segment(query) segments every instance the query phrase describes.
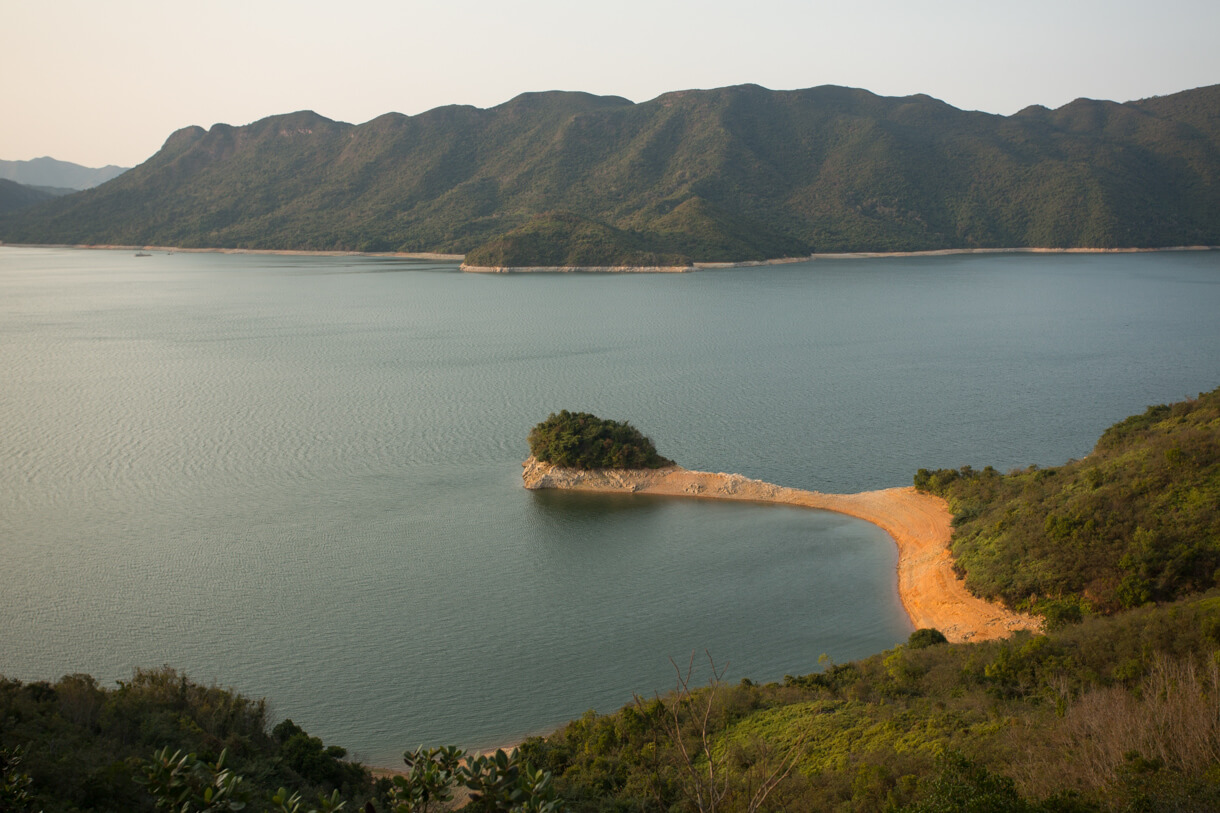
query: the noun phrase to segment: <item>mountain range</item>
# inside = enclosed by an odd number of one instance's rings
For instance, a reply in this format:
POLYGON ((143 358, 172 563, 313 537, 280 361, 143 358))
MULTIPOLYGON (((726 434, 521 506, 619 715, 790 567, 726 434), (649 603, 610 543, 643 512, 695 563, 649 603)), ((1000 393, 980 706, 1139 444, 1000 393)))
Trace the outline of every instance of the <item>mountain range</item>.
POLYGON ((110 180, 127 171, 128 168, 111 165, 99 168, 92 168, 48 157, 41 157, 26 161, 16 161, 0 160, 0 179, 7 179, 26 186, 39 187, 48 187, 73 191, 88 189, 110 180))
POLYGON ((5 178, 0 178, 0 213, 22 208, 54 198, 59 194, 67 194, 75 190, 62 190, 46 187, 27 186, 5 178))
POLYGON ((762 259, 822 252, 1026 247, 1105 248, 1220 244, 1220 84, 1127 103, 1079 99, 1056 110, 1034 105, 1008 117, 960 110, 928 96, 882 97, 863 90, 829 86, 783 92, 747 85, 668 93, 644 103, 577 92, 526 93, 491 109, 447 105, 413 116, 389 113, 358 126, 334 121, 308 111, 270 117, 248 125, 181 128, 148 161, 91 190, 0 215, 0 239, 6 242, 462 253, 473 266, 656 264, 762 259))

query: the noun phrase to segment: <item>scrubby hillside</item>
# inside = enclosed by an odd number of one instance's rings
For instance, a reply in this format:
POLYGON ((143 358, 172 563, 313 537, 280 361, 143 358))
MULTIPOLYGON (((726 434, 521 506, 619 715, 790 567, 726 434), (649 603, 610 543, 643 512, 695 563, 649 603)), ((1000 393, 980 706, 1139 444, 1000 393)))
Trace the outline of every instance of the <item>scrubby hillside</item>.
POLYGON ((1152 407, 1107 429, 1088 458, 1052 468, 1034 468, 1003 475, 991 469, 920 471, 914 480, 918 487, 946 497, 955 513, 953 556, 969 587, 980 595, 1002 601, 1012 607, 1048 613, 1052 622, 1090 612, 1107 613, 1210 588, 1220 582, 1220 389, 1188 401, 1152 407))
MULTIPOLYGON (((1023 811, 1208 810, 1220 807, 1220 778, 1214 770, 1220 747, 1220 665, 1220 596, 1203 597, 1091 620, 1042 637, 1021 633, 1009 640, 974 644, 929 644, 925 635, 877 656, 766 685, 730 679, 660 697, 643 697, 610 715, 587 714, 546 737, 526 741, 524 757, 556 774, 559 793, 580 811, 711 810, 707 800, 716 798, 716 810, 745 811, 766 792, 762 811, 1023 811)), ((692 685, 705 683, 711 675, 706 659, 693 675, 692 685)))

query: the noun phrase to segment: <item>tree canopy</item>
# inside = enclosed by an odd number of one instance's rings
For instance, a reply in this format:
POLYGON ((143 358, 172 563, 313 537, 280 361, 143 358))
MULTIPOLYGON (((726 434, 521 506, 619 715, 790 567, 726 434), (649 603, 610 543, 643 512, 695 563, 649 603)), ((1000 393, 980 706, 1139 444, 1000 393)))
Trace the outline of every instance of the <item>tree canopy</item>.
POLYGON ((628 423, 602 419, 589 413, 562 411, 551 415, 532 429, 528 439, 531 454, 539 460, 565 467, 584 469, 605 469, 658 468, 674 464, 667 459, 658 454, 652 441, 628 423))

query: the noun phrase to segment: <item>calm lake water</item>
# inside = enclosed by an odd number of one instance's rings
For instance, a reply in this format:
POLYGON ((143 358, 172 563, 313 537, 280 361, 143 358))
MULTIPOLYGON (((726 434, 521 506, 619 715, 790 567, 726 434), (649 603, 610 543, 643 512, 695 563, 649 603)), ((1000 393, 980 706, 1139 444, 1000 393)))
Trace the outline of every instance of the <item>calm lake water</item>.
POLYGON ((108 682, 161 663, 271 701, 275 713, 375 764, 395 764, 403 749, 424 744, 494 745, 673 686, 671 657, 684 664, 694 650, 728 662, 728 679, 772 680, 816 670, 822 652, 841 662, 894 646, 911 632, 895 593, 895 547, 876 527, 838 515, 784 507, 524 491, 519 478, 529 427, 561 407, 632 421, 683 465, 831 492, 907 485, 917 467, 1054 465, 1088 453, 1101 430, 1130 413, 1220 386, 1220 252, 1091 256, 1003 256, 834 261, 679 275, 461 275, 453 265, 368 258, 260 257, 0 248, 0 602, 0 673, 27 681, 86 671, 108 682))

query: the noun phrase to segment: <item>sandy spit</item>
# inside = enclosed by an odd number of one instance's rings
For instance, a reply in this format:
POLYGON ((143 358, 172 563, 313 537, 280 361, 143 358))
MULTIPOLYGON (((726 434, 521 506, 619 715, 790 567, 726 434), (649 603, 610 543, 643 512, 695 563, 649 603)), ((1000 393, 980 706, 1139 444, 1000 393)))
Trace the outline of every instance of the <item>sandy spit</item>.
POLYGON ((1016 613, 971 594, 953 571, 949 547, 952 517, 944 499, 917 492, 912 486, 851 494, 831 494, 787 488, 733 474, 690 471, 677 466, 652 470, 617 470, 583 471, 556 467, 532 457, 523 464, 523 484, 530 489, 554 488, 587 491, 634 493, 787 504, 837 512, 866 520, 885 530, 898 545, 898 591, 905 610, 916 628, 937 628, 952 642, 981 641, 1006 637, 1018 630, 1041 630, 1040 619, 1016 613))

